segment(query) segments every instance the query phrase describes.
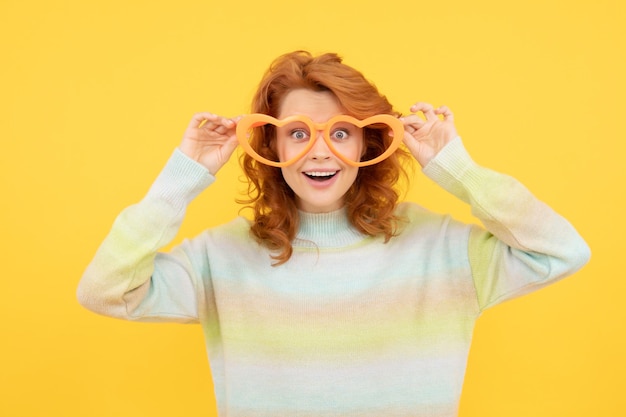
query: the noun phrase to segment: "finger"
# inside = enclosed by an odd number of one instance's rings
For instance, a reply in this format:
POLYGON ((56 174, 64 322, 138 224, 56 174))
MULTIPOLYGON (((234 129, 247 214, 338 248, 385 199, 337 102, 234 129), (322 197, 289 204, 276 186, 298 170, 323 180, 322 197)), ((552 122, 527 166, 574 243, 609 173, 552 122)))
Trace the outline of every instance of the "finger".
POLYGON ((219 135, 225 135, 231 130, 235 128, 236 122, 231 119, 215 115, 211 115, 211 117, 204 119, 204 123, 199 126, 208 133, 215 133, 219 135))
POLYGON ((216 124, 218 125, 214 125, 212 130, 220 135, 224 135, 228 130, 228 128, 222 124, 216 124))
POLYGON ((193 115, 188 127, 193 128, 205 127, 212 130, 219 126, 223 126, 228 129, 232 128, 237 124, 234 120, 217 115, 212 113, 206 112, 201 112, 193 115))
POLYGON ((400 120, 402 120, 405 125, 415 124, 424 123, 424 120, 416 114, 410 114, 406 116, 401 118, 400 120))
POLYGON ((422 102, 417 102, 419 103, 414 104, 410 109, 412 113, 422 112, 424 115, 427 121, 433 121, 437 119, 433 106, 431 104, 422 102))
POLYGON ((232 154, 239 144, 239 142, 236 137, 232 137, 227 141, 224 144, 225 153, 230 156, 232 154))
POLYGON ((403 123, 405 127, 405 129, 411 129, 416 130, 424 126, 425 122, 422 118, 415 114, 411 114, 400 119, 403 123))
POLYGON ((217 116, 211 113, 207 112, 200 112, 193 115, 192 118, 189 123, 188 127, 191 128, 197 128, 207 121, 215 118, 219 116, 217 116))
POLYGON ((218 117, 217 119, 210 122, 208 122, 208 128, 221 135, 225 134, 231 129, 235 127, 235 122, 230 119, 222 117, 218 117))
POLYGON ((236 123, 233 119, 229 118, 221 117, 219 121, 220 124, 226 128, 229 129, 233 128, 236 124, 236 123))
POLYGON ((443 115, 444 120, 450 120, 450 121, 454 120, 454 116, 450 109, 446 106, 444 105, 439 107, 439 108, 435 110, 435 113, 439 115, 443 115))
POLYGON ((221 122, 221 126, 215 129, 218 133, 225 134, 235 133, 235 129, 238 123, 245 115, 240 115, 230 118, 222 118, 221 122))

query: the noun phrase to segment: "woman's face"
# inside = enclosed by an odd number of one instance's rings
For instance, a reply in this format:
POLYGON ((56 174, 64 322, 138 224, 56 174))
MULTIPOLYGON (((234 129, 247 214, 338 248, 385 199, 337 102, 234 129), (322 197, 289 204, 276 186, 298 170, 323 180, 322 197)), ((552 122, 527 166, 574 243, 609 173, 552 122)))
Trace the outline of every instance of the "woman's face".
MULTIPOLYGON (((297 155, 305 142, 314 134, 315 144, 305 156, 290 166, 281 168, 284 179, 296 195, 296 204, 299 209, 306 212, 331 212, 344 206, 344 196, 356 179, 359 169, 346 164, 331 152, 323 138, 323 131, 309 132, 305 126, 296 126, 288 125, 277 128, 277 148, 279 159, 283 161, 288 160, 297 155)), ((295 89, 286 94, 279 109, 278 119, 296 115, 308 116, 314 123, 324 123, 333 117, 344 113, 334 95, 326 91, 320 92, 304 89, 295 89)), ((353 126, 345 129, 339 128, 329 134, 341 139, 350 137, 352 145, 345 149, 341 153, 357 161, 363 152, 363 130, 353 126)))

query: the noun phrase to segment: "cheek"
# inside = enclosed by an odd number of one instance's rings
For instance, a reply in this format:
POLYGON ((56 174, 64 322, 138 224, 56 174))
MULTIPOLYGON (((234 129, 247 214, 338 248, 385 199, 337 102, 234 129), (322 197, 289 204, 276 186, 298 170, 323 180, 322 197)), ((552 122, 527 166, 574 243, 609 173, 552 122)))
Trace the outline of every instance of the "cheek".
POLYGON ((285 159, 289 156, 286 154, 287 150, 286 149, 284 140, 278 139, 274 142, 275 146, 275 150, 279 160, 282 161, 287 160, 285 159))
POLYGON ((284 167, 280 168, 282 176, 285 181, 289 187, 293 189, 293 179, 295 175, 295 174, 292 168, 288 166, 289 167, 284 167))
POLYGON ((301 150, 293 146, 293 144, 289 145, 288 141, 284 139, 278 138, 275 143, 276 153, 280 161, 285 161, 291 159, 297 155, 301 150))
POLYGON ((334 143, 333 146, 338 153, 348 158, 353 161, 359 161, 366 152, 366 149, 363 138, 359 138, 355 139, 347 143, 334 143))
POLYGON ((365 152, 366 147, 365 146, 365 141, 364 134, 363 129, 359 130, 356 136, 357 136, 355 142, 353 143, 354 149, 354 155, 357 155, 362 156, 365 152))
POLYGON ((365 140, 364 140, 362 136, 355 147, 354 154, 356 160, 360 160, 360 158, 364 156, 366 152, 365 140))

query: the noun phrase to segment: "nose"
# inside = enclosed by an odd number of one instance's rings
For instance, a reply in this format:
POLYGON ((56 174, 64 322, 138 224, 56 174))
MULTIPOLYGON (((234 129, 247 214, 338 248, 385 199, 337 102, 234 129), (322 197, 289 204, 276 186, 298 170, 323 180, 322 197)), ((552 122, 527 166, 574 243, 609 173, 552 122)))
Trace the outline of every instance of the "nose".
POLYGON ((315 160, 322 160, 329 159, 331 155, 331 152, 328 146, 323 137, 323 131, 317 131, 316 136, 314 140, 315 141, 313 146, 309 152, 308 155, 309 158, 315 160))

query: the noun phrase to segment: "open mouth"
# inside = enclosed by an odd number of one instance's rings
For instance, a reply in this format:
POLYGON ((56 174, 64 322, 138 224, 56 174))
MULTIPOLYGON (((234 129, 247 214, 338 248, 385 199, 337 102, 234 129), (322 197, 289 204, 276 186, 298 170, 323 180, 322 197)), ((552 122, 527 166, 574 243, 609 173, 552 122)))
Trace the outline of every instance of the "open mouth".
POLYGON ((339 171, 312 171, 308 172, 304 172, 304 176, 305 175, 312 180, 321 182, 326 181, 334 177, 338 172, 339 171))

